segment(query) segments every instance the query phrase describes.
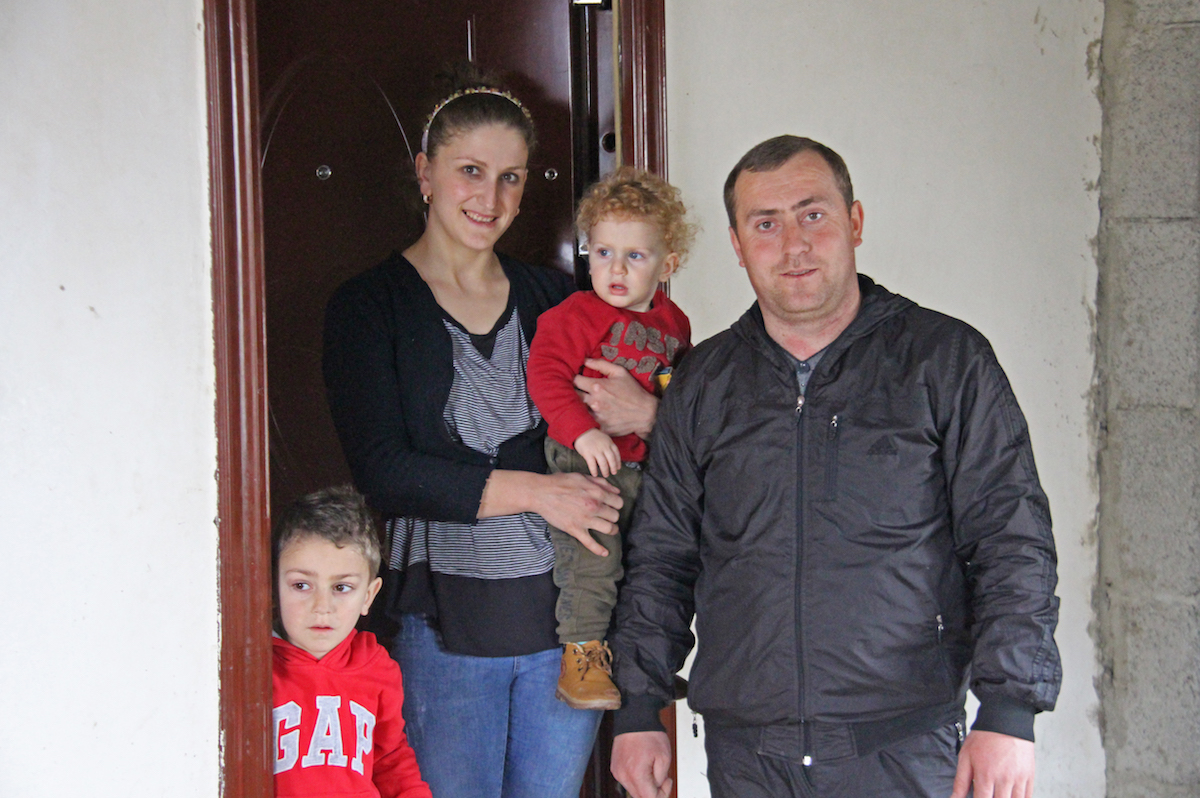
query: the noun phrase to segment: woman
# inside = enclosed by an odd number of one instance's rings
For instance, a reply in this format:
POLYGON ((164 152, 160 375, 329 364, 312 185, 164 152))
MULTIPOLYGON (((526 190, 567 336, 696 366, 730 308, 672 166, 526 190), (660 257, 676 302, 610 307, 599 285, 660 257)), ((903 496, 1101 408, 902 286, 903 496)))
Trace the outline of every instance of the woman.
MULTIPOLYGON (((330 301, 326 319, 325 376, 331 410, 356 483, 387 518, 391 542, 388 608, 402 625, 393 650, 405 678, 407 731, 423 775, 436 796, 576 796, 594 738, 600 713, 574 710, 554 699, 560 659, 554 616, 553 552, 545 528, 549 521, 599 553, 604 551, 586 531, 614 532, 621 499, 605 481, 577 474, 546 475, 542 445, 544 426, 526 393, 524 368, 537 317, 574 289, 568 276, 498 255, 493 248, 519 211, 535 134, 529 114, 516 99, 490 82, 468 80, 455 87, 431 114, 416 161, 417 180, 428 208, 426 230, 413 246, 343 285, 330 301)), ((623 403, 618 379, 615 391, 595 390, 593 406, 606 418, 600 398, 613 403, 610 417, 648 429, 654 413, 632 391, 623 403)))

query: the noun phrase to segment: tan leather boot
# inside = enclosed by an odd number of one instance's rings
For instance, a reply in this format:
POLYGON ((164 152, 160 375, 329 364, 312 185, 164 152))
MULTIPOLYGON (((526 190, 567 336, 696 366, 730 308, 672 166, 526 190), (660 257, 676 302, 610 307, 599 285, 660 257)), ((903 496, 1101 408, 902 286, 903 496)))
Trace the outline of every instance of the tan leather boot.
POLYGON ((611 653, 606 643, 596 640, 581 644, 569 643, 564 646, 560 675, 555 697, 576 709, 618 709, 621 704, 620 693, 611 680, 611 653))

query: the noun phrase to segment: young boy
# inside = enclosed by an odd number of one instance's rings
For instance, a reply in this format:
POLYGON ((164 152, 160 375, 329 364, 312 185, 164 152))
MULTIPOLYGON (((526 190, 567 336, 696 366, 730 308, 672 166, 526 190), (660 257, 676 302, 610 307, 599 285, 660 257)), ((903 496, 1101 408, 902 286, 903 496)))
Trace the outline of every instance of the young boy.
POLYGON ((587 358, 601 358, 625 367, 647 391, 655 392, 690 345, 689 320, 660 288, 679 267, 694 234, 677 190, 653 174, 625 167, 592 186, 581 203, 575 224, 588 241, 588 259, 593 291, 579 292, 540 316, 537 333, 531 345, 527 380, 530 394, 549 427, 546 450, 550 472, 576 472, 605 477, 619 489, 624 502, 618 522, 618 536, 592 534, 608 551, 606 558, 592 553, 570 536, 551 526, 556 558, 554 576, 560 591, 556 612, 559 638, 565 647, 556 697, 577 709, 614 709, 620 706, 620 693, 611 681, 611 654, 604 642, 622 573, 620 536, 627 530, 641 480, 640 466, 646 455, 646 442, 633 433, 613 439, 602 431, 573 387, 575 375, 604 376, 583 366, 587 358))
POLYGON ((380 590, 380 547, 371 516, 362 496, 347 486, 319 491, 299 500, 287 510, 273 532, 273 559, 277 597, 277 633, 273 643, 273 721, 275 740, 274 784, 277 798, 328 796, 364 796, 432 798, 403 730, 401 670, 370 632, 356 632, 355 625, 380 590))

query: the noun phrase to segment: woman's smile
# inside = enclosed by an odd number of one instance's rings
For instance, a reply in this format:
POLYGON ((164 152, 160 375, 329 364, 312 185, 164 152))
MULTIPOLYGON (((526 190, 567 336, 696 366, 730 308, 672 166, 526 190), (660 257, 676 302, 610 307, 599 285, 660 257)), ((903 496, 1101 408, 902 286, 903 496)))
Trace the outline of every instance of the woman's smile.
POLYGON ((429 199, 428 231, 449 245, 475 252, 490 251, 518 214, 527 175, 526 163, 528 152, 525 140, 519 132, 505 125, 496 124, 482 126, 457 134, 445 142, 431 160, 423 152, 416 157, 421 193, 429 199))

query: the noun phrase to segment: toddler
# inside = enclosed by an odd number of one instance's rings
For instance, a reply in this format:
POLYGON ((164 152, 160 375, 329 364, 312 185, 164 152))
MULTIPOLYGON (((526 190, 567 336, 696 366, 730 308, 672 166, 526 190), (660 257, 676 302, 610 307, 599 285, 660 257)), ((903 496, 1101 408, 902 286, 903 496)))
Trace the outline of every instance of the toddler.
POLYGON ((592 534, 608 550, 608 556, 594 555, 568 534, 550 527, 555 550, 554 579, 560 590, 556 614, 564 655, 556 696, 572 707, 582 709, 618 709, 621 696, 611 680, 611 656, 605 640, 617 594, 616 586, 622 576, 621 537, 627 530, 641 480, 641 464, 646 456, 646 442, 633 433, 613 439, 603 432, 573 388, 575 375, 604 376, 583 366, 588 358, 603 359, 625 367, 646 390, 655 392, 690 345, 690 326, 687 318, 660 288, 678 268, 694 235, 677 190, 653 174, 625 166, 591 187, 580 204, 575 224, 588 242, 588 261, 593 290, 576 293, 540 316, 528 363, 528 390, 550 430, 545 444, 549 471, 586 473, 606 478, 620 490, 623 502, 616 535, 592 534))
POLYGON ((363 796, 431 798, 403 729, 401 670, 371 633, 355 631, 356 620, 367 613, 380 588, 380 548, 373 520, 362 496, 347 486, 315 492, 295 502, 278 522, 273 535, 273 560, 276 590, 277 632, 273 642, 273 722, 275 745, 274 781, 276 798, 328 796, 363 796))

